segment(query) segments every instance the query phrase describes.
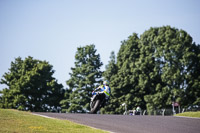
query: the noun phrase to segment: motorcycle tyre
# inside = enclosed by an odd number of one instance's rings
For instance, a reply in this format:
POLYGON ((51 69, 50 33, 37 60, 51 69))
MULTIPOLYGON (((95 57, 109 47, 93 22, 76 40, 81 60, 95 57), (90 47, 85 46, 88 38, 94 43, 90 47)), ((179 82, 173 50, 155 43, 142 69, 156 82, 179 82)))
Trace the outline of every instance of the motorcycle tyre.
POLYGON ((100 102, 101 102, 98 98, 98 101, 97 99, 93 108, 92 107, 90 113, 93 114, 97 113, 98 110, 100 106, 100 102))

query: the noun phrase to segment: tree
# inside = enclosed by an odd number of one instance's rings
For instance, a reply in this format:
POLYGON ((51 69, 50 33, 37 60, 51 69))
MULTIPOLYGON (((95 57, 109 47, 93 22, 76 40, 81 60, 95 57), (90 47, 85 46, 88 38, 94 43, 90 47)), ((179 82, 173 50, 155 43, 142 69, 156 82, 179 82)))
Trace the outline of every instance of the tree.
POLYGON ((110 108, 105 108, 104 113, 123 113, 123 108, 121 105, 122 103, 126 103, 128 109, 132 109, 138 106, 149 111, 153 110, 166 108, 170 108, 173 101, 179 103, 183 107, 192 107, 194 106, 199 107, 200 95, 200 68, 200 46, 192 42, 192 37, 188 33, 183 30, 176 29, 169 26, 165 26, 161 27, 151 28, 143 33, 139 38, 136 33, 135 33, 126 40, 122 42, 122 44, 118 53, 116 65, 117 70, 112 76, 110 67, 106 68, 105 75, 106 76, 111 79, 112 100, 111 101, 112 105, 107 106, 110 108))
POLYGON ((112 76, 117 73, 117 70, 116 59, 114 51, 112 51, 110 56, 110 60, 108 64, 109 65, 106 65, 105 69, 106 68, 104 72, 103 73, 104 80, 105 79, 109 81, 111 81, 112 76))
POLYGON ((61 108, 59 103, 61 99, 62 99, 64 94, 64 90, 62 84, 58 84, 56 79, 52 76, 54 72, 54 70, 52 70, 53 66, 48 63, 49 62, 37 60, 32 57, 29 56, 23 60, 19 57, 15 59, 15 62, 11 62, 11 66, 8 72, 4 74, 2 79, 1 80, 1 84, 4 84, 8 86, 8 88, 3 89, 1 98, 2 102, 0 103, 2 108, 12 108, 21 110, 40 111, 57 111, 61 108))
POLYGON ((195 43, 194 42, 191 50, 195 53, 194 54, 190 53, 191 54, 189 55, 193 57, 189 59, 191 60, 187 60, 190 62, 187 68, 188 72, 188 76, 187 74, 185 83, 186 81, 187 86, 185 90, 185 95, 183 101, 184 99, 184 105, 189 107, 192 108, 200 108, 200 68, 200 45, 195 45, 195 43))
POLYGON ((139 90, 138 81, 138 77, 139 69, 136 68, 136 63, 139 59, 139 39, 136 33, 135 33, 131 36, 129 36, 128 40, 123 41, 117 56, 117 73, 112 76, 111 85, 112 98, 111 101, 112 105, 109 105, 112 110, 107 113, 115 113, 113 114, 123 113, 123 108, 120 104, 126 103, 128 109, 133 109, 136 105, 145 106, 143 97, 140 94, 144 93, 145 95, 145 90, 139 90))
MULTIPOLYGON (((141 52, 144 57, 144 60, 152 58, 152 62, 154 64, 153 69, 151 69, 152 73, 147 73, 150 77, 150 82, 155 87, 151 89, 150 95, 145 95, 145 101, 147 102, 147 106, 148 110, 156 109, 169 108, 171 107, 172 101, 179 102, 180 105, 184 107, 188 106, 185 99, 188 99, 187 91, 192 89, 191 87, 195 84, 194 79, 198 80, 199 70, 196 69, 200 66, 198 65, 199 60, 197 52, 198 48, 196 46, 192 41, 192 37, 184 31, 173 28, 166 26, 162 27, 156 28, 151 28, 148 31, 144 32, 140 39, 141 41, 141 52), (195 70, 195 74, 193 73, 195 70)), ((139 65, 144 65, 144 68, 149 68, 149 63, 147 64, 144 62, 139 65)), ((198 81, 195 88, 199 88, 198 81)))
POLYGON ((90 98, 92 95, 92 91, 96 86, 96 84, 101 82, 102 71, 101 73, 100 68, 103 64, 100 60, 100 55, 96 53, 95 45, 85 45, 87 46, 77 48, 77 51, 75 57, 75 67, 70 69, 73 71, 70 74, 71 78, 68 80, 66 82, 69 87, 69 92, 71 92, 69 96, 65 97, 65 99, 61 102, 69 104, 68 109, 67 106, 62 110, 66 110, 68 112, 87 112, 90 108, 89 109, 90 98))

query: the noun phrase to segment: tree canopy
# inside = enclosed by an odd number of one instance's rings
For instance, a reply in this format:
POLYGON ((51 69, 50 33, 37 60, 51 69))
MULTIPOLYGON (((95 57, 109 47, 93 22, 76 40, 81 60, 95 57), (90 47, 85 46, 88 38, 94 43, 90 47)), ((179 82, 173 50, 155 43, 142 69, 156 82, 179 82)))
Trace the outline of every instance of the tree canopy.
MULTIPOLYGON (((112 108, 105 108, 107 113, 122 113, 123 110, 121 104, 126 102, 128 109, 132 109, 138 106, 142 107, 144 109, 150 110, 166 108, 170 108, 173 101, 179 103, 182 107, 186 107, 196 105, 200 106, 199 98, 200 82, 200 72, 198 68, 200 68, 200 52, 199 46, 192 42, 192 37, 188 33, 183 30, 176 29, 169 26, 164 26, 162 27, 151 28, 143 33, 140 37, 135 33, 128 38, 127 40, 123 41, 120 49, 118 53, 116 65, 117 65, 117 73, 113 73, 110 77, 112 77, 111 83, 111 87, 113 96, 112 103, 112 108)), ((111 69, 107 68, 104 73, 109 73, 111 69)))
POLYGON ((21 110, 40 111, 59 111, 61 107, 59 103, 62 98, 63 100, 64 90, 62 84, 58 84, 56 79, 52 76, 54 72, 54 70, 52 70, 53 66, 48 63, 49 62, 37 60, 30 56, 24 59, 23 61, 20 57, 16 58, 14 62, 11 62, 11 67, 9 68, 9 72, 6 72, 3 76, 0 83, 3 84, 7 85, 8 88, 3 89, 1 93, 2 93, 0 107, 3 108, 12 108, 21 110))

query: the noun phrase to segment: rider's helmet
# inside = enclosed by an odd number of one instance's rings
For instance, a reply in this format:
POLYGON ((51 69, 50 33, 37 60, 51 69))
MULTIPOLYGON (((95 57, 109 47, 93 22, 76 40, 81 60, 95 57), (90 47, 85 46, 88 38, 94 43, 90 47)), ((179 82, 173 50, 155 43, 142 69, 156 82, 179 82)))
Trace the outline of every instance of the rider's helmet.
POLYGON ((103 85, 109 85, 109 81, 107 80, 106 79, 103 83, 103 85))

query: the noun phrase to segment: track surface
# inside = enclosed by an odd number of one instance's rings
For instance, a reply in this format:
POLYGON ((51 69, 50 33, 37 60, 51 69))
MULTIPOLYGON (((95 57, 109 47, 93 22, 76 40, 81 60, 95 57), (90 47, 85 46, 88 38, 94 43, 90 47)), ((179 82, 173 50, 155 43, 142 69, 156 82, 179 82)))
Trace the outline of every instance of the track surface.
POLYGON ((88 114, 76 114, 56 113, 35 113, 33 114, 37 114, 55 118, 69 120, 78 123, 105 130, 112 132, 119 133, 200 133, 200 119, 190 118, 184 118, 168 116, 138 116, 112 115, 108 115, 88 114))

